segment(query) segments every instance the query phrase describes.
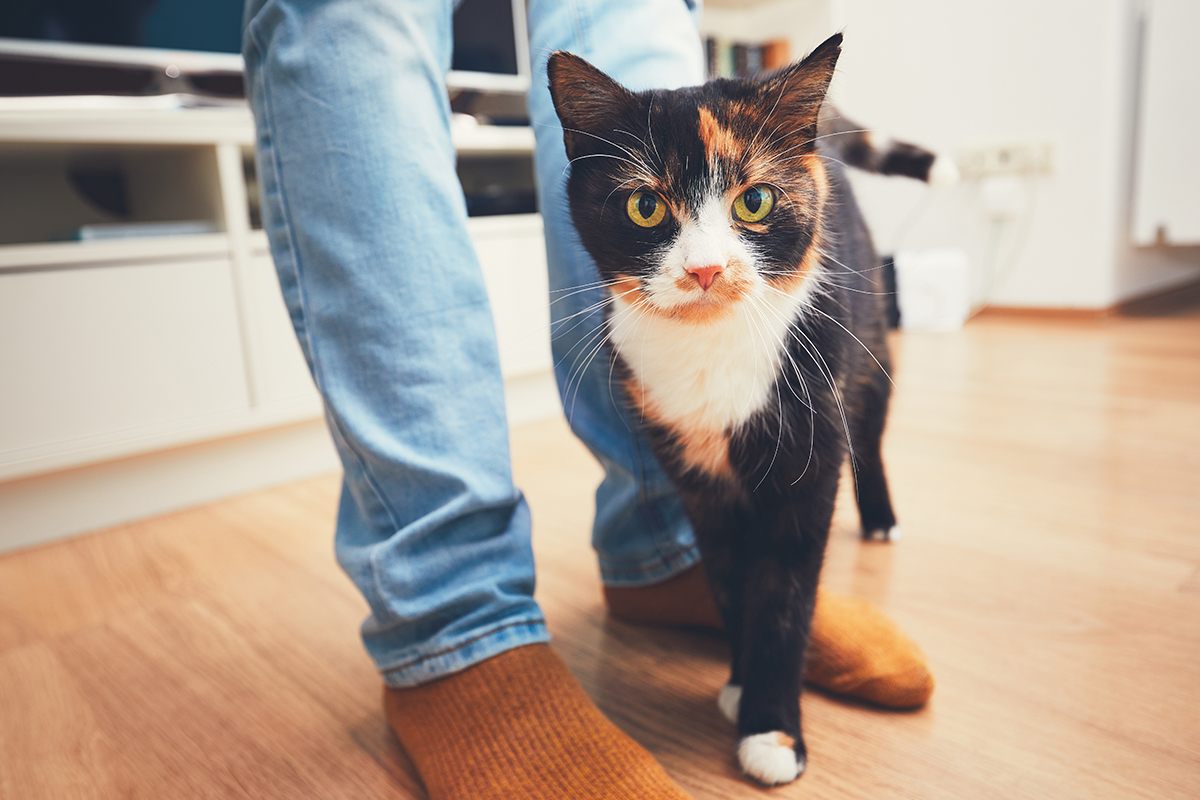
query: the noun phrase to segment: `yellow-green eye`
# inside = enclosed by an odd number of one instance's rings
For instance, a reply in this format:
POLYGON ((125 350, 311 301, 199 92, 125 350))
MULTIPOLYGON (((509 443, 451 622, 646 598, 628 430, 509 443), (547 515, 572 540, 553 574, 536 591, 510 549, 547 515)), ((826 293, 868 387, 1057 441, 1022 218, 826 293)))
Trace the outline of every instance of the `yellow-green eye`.
POLYGON ((774 206, 775 198, 774 192, 770 187, 761 184, 750 187, 735 199, 733 206, 734 215, 738 220, 749 223, 753 223, 761 221, 770 213, 774 206))
POLYGON ((640 190, 634 192, 629 196, 626 207, 629 218, 636 224, 645 228, 651 228, 657 226, 665 219, 667 209, 664 200, 653 192, 640 190))

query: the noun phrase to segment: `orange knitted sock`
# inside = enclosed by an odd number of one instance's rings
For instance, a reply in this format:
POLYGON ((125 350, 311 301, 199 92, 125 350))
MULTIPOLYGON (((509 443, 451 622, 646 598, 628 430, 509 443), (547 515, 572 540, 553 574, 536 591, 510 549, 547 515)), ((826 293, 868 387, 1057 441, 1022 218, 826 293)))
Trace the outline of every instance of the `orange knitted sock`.
POLYGON ((384 705, 388 723, 413 761, 432 800, 482 800, 520 798, 531 800, 687 800, 688 796, 667 775, 650 754, 607 720, 548 646, 536 644, 510 650, 453 675, 418 687, 385 690, 384 705))
MULTIPOLYGON (((805 680, 823 689, 891 708, 914 708, 924 705, 932 694, 934 682, 921 651, 893 622, 876 607, 864 601, 841 596, 819 589, 815 608, 805 669, 805 680)), ((612 616, 631 622, 716 628, 723 627, 702 568, 694 567, 661 583, 640 587, 604 588, 606 602, 612 616)))

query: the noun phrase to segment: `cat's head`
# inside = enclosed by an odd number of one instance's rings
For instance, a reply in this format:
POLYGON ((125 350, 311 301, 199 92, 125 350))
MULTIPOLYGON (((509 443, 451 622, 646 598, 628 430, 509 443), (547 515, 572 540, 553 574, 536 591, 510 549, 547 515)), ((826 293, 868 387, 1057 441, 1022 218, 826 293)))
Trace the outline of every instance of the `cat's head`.
POLYGON ((683 320, 704 321, 724 312, 753 292, 796 291, 809 276, 815 261, 828 186, 822 160, 814 153, 818 117, 840 50, 840 33, 825 41, 803 61, 758 80, 714 80, 702 86, 667 91, 631 92, 576 55, 555 52, 549 62, 550 87, 571 165, 568 193, 572 216, 583 243, 615 294, 649 312, 683 320))

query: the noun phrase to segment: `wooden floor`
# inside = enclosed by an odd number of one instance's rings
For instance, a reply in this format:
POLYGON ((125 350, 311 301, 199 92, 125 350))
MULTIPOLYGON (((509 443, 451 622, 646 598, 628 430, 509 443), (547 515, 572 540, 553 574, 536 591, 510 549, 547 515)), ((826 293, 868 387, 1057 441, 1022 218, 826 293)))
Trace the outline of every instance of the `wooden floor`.
MULTIPOLYGON (((859 543, 850 502, 838 510, 825 579, 831 586, 879 601, 924 645, 940 682, 932 706, 915 714, 884 713, 810 693, 805 702, 811 768, 801 782, 769 793, 776 798, 1200 798, 1200 312, 1154 318, 1055 321, 983 317, 960 335, 906 335, 898 340, 898 390, 886 449, 906 540, 895 546, 859 543)), ((365 605, 333 564, 330 532, 338 484, 330 476, 0 558, 0 798, 408 798, 423 794, 379 713, 379 683, 356 638, 365 605)), ((560 651, 604 710, 653 752, 696 798, 757 798, 765 793, 741 781, 733 766, 730 727, 717 713, 713 699, 724 678, 723 645, 710 635, 640 629, 606 620, 587 534, 596 468, 559 422, 518 430, 513 438, 518 476, 535 510, 539 588, 560 651)))

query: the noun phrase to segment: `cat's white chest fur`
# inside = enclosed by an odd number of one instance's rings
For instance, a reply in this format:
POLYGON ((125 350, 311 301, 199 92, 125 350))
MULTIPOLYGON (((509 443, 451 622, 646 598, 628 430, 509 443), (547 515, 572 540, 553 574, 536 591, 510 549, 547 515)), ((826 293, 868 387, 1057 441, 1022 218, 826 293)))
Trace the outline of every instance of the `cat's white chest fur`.
POLYGON ((775 400, 775 383, 785 358, 783 347, 794 334, 789 329, 808 293, 805 280, 792 294, 764 290, 757 298, 744 298, 718 319, 700 323, 677 320, 639 311, 631 304, 618 298, 611 322, 612 342, 645 393, 644 405, 653 407, 656 418, 690 428, 726 431, 735 429, 775 400))

